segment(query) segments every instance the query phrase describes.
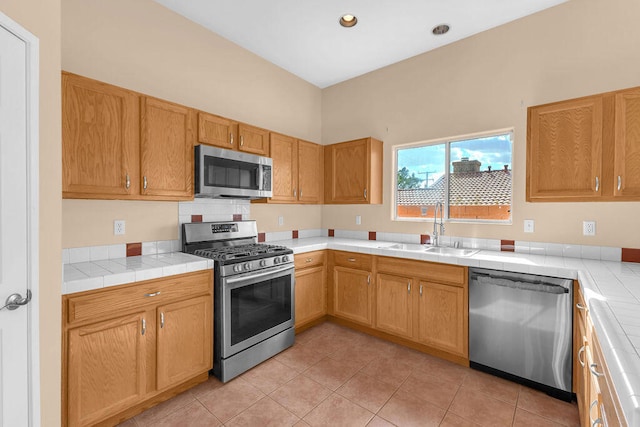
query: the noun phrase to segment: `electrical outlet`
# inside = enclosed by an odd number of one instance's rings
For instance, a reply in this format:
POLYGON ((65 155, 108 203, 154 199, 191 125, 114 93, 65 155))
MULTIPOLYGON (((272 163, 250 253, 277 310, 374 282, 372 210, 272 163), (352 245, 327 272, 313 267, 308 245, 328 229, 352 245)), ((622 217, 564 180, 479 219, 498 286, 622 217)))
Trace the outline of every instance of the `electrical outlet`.
POLYGON ((278 224, 279 226, 283 226, 284 224, 284 220, 283 216, 278 216, 278 224))
POLYGON ((535 228, 535 224, 534 220, 524 220, 524 232, 527 233, 533 233, 535 228))
POLYGON ((356 215, 355 220, 356 225, 361 225, 361 215, 356 215))
POLYGON ((114 223, 114 235, 124 235, 125 233, 125 221, 123 220, 115 220, 114 223))
POLYGON ((596 222, 594 221, 583 221, 583 235, 586 236, 595 236, 596 234, 596 222))

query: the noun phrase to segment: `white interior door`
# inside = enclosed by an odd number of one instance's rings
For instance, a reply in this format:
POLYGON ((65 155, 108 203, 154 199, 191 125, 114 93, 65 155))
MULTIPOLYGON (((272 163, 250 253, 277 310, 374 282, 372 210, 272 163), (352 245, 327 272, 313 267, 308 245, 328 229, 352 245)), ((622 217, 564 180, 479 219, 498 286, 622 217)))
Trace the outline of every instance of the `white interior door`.
POLYGON ((32 272, 33 264, 31 236, 32 194, 33 176, 30 176, 30 144, 32 140, 29 111, 30 95, 29 75, 30 59, 28 42, 18 36, 7 23, 5 16, 0 14, 0 305, 0 383, 0 427, 38 425, 40 420, 33 420, 32 378, 31 325, 32 313, 28 304, 32 289, 35 291, 32 272))

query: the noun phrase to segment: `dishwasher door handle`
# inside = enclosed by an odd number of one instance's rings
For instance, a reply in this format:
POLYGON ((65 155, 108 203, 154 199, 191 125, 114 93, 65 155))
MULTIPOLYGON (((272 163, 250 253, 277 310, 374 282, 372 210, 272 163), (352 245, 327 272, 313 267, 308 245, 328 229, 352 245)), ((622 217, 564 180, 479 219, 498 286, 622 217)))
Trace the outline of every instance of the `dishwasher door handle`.
POLYGON ((470 278, 472 279, 476 279, 477 283, 485 285, 492 285, 505 287, 515 289, 532 291, 555 294, 565 294, 569 293, 569 289, 559 285, 550 284, 548 283, 523 281, 515 279, 480 274, 476 274, 470 278))

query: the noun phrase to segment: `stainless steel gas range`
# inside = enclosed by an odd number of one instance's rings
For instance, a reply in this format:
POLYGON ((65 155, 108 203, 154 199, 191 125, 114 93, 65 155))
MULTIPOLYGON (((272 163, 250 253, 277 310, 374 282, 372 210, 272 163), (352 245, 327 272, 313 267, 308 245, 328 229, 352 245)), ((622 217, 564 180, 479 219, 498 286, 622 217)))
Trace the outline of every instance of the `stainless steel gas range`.
POLYGON ((183 252, 214 259, 214 375, 224 383, 292 345, 294 341, 294 273, 293 251, 287 247, 257 243, 257 229, 255 221, 184 223, 182 231, 182 242, 183 252))

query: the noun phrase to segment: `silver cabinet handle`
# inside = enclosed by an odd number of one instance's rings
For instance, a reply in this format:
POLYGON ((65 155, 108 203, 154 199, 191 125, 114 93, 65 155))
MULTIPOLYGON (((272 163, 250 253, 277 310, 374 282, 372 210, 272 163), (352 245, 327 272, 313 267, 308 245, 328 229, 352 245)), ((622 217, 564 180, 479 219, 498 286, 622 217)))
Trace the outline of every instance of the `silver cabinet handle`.
POLYGON ((308 258, 304 261, 307 263, 313 262, 312 261, 313 259, 312 258, 308 258))
POLYGON ((589 366, 591 373, 596 377, 600 377, 604 375, 603 373, 600 373, 596 371, 597 365, 598 367, 597 363, 593 363, 589 365, 589 366))
POLYGON ((161 294, 161 291, 159 291, 152 293, 147 293, 143 295, 146 297, 153 297, 157 296, 161 294))
POLYGON ((357 260, 354 258, 348 258, 348 261, 350 262, 354 262, 357 260))
POLYGON ((240 139, 240 145, 243 146, 244 144, 243 134, 242 136, 241 134, 240 139))
POLYGON ((142 323, 141 335, 145 335, 146 331, 146 321, 143 317, 141 324, 142 323))
POLYGON ((296 197, 297 197, 297 192, 295 188, 294 188, 293 192, 293 196, 296 197))
POLYGON ((163 328, 164 328, 165 323, 165 319, 164 312, 161 312, 160 315, 160 327, 163 328))
POLYGON ((579 350, 577 357, 580 364, 583 368, 585 367, 585 363, 582 359, 582 357, 581 357, 584 352, 586 348, 584 344, 579 350))
POLYGON ((410 295, 411 289, 411 282, 409 281, 407 286, 407 290, 410 295))
POLYGON ((595 178, 595 191, 598 192, 599 190, 599 178, 597 175, 595 178))
POLYGON ((580 310, 586 311, 587 310, 586 306, 585 306, 580 303, 576 303, 576 307, 580 310))
POLYGON ((143 177, 143 189, 147 190, 147 185, 148 183, 146 175, 144 176, 143 177))
POLYGON ((301 189, 300 192, 299 196, 302 197, 303 195, 303 193, 301 189))
POLYGON ((364 194, 364 197, 366 200, 367 196, 367 190, 365 187, 363 194, 364 194))
POLYGON ((370 279, 370 275, 368 275, 367 280, 368 285, 370 285, 371 281, 370 279))
POLYGON ((591 422, 592 427, 595 427, 596 425, 600 425, 604 424, 601 418, 597 418, 595 421, 591 416, 591 413, 594 407, 598 404, 598 400, 596 398, 591 404, 589 408, 589 419, 592 423, 591 422))
POLYGON ((126 173, 125 182, 125 188, 128 190, 130 187, 130 177, 128 173, 126 173))
POLYGON ((423 294, 423 285, 420 285, 419 292, 420 296, 424 295, 423 294))
POLYGON ((230 145, 233 145, 234 141, 234 137, 233 133, 230 133, 230 145))
POLYGON ((617 178, 617 190, 620 191, 621 189, 622 179, 620 175, 617 178))

